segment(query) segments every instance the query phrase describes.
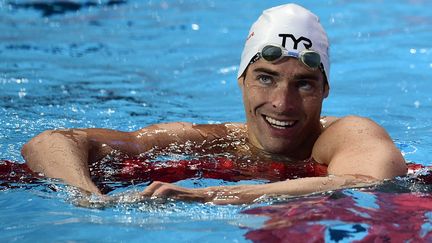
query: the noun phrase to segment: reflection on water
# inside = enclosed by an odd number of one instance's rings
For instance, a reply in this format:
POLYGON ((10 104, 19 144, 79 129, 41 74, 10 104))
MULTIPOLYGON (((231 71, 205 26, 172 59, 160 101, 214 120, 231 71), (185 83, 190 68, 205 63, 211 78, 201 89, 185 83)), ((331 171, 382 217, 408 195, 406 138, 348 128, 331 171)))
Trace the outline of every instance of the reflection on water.
POLYGON ((124 0, 110 0, 105 3, 92 1, 87 1, 82 3, 69 1, 55 1, 51 2, 39 1, 34 1, 27 3, 16 3, 12 2, 8 4, 13 8, 20 9, 20 8, 27 9, 33 9, 41 12, 42 17, 49 17, 53 15, 60 15, 69 12, 74 12, 78 11, 83 8, 113 6, 120 5, 128 2, 124 0))
MULTIPOLYGON (((167 200, 144 199, 131 195, 131 192, 144 190, 148 182, 136 183, 129 181, 122 182, 118 178, 111 182, 113 175, 123 173, 122 169, 115 171, 116 163, 124 164, 124 160, 117 159, 109 164, 110 170, 106 168, 99 169, 98 173, 106 173, 104 185, 116 189, 109 194, 115 197, 115 202, 109 204, 97 197, 85 195, 76 189, 62 184, 54 180, 44 179, 31 174, 22 165, 0 160, 0 190, 4 193, 9 193, 9 198, 31 196, 30 200, 48 199, 56 204, 63 203, 101 209, 97 212, 77 208, 71 209, 76 212, 73 217, 68 213, 52 214, 49 219, 68 224, 72 222, 108 225, 114 224, 125 227, 136 227, 143 228, 147 231, 157 230, 170 230, 186 222, 190 222, 183 229, 187 231, 194 231, 206 224, 206 227, 213 227, 209 223, 215 221, 237 227, 247 229, 246 238, 257 242, 264 241, 277 241, 290 237, 305 237, 309 239, 337 241, 342 240, 350 240, 393 239, 397 234, 400 239, 426 241, 432 238, 432 230, 426 223, 431 210, 432 169, 412 164, 408 176, 390 180, 378 185, 361 188, 339 190, 300 197, 260 197, 254 204, 237 206, 233 205, 223 206, 167 200)), ((179 185, 194 188, 219 185, 231 185, 230 180, 206 178, 203 174, 212 170, 230 174, 227 170, 234 170, 233 179, 239 170, 235 168, 225 168, 211 166, 201 163, 186 164, 184 154, 165 154, 165 161, 151 161, 158 169, 181 168, 174 173, 183 173, 187 166, 195 167, 189 169, 197 174, 180 175, 191 179, 183 178, 179 185)), ((249 184, 269 182, 267 180, 257 180, 241 181, 249 184)), ((173 175, 166 169, 164 175, 168 177, 173 175)), ((19 203, 11 207, 23 207, 19 203)), ((46 204, 51 202, 47 201, 38 203, 46 204)), ((40 224, 46 221, 41 219, 40 224)), ((157 169, 151 172, 157 173, 157 169)))

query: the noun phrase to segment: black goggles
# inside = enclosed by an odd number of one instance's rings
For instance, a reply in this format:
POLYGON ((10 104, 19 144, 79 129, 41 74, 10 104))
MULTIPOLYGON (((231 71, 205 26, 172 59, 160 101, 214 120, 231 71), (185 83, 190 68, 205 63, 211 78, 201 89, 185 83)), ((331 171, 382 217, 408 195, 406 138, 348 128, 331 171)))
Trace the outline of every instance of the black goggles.
POLYGON ((296 58, 302 62, 306 67, 312 70, 321 69, 319 70, 324 71, 321 62, 320 54, 312 50, 304 50, 300 52, 289 51, 284 48, 280 46, 272 45, 265 45, 251 60, 249 65, 257 61, 261 58, 269 62, 276 62, 280 60, 285 57, 292 57, 296 58))

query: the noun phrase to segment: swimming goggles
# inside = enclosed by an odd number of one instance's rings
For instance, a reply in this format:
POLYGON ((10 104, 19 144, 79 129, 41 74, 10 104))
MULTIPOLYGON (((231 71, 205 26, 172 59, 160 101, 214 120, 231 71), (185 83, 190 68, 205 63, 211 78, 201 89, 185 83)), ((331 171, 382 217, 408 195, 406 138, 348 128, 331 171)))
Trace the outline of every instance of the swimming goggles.
POLYGON ((257 61, 261 58, 269 62, 276 62, 280 60, 285 57, 292 57, 296 58, 302 62, 305 66, 312 70, 321 69, 319 70, 324 71, 321 62, 320 54, 312 50, 307 49, 300 52, 289 51, 284 48, 280 46, 272 45, 265 45, 251 60, 249 65, 257 61))

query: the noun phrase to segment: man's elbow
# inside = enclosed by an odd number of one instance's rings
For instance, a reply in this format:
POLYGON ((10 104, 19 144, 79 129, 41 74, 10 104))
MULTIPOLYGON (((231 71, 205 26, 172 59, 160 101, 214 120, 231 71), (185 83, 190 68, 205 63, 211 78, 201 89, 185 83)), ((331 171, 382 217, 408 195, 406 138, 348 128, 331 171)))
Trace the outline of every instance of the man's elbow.
POLYGON ((402 155, 398 156, 398 155, 394 156, 393 156, 387 160, 388 162, 384 164, 380 167, 377 167, 377 170, 375 170, 372 176, 379 180, 392 179, 395 177, 400 176, 404 176, 408 173, 408 168, 404 159, 402 155))
POLYGON ((31 158, 32 154, 42 149, 43 145, 44 142, 49 141, 51 134, 52 136, 52 132, 51 130, 47 130, 32 138, 31 140, 24 144, 21 150, 21 154, 25 160, 28 165, 31 165, 32 161, 30 158, 31 158))
POLYGON ((47 139, 50 135, 52 131, 48 130, 43 132, 29 140, 28 142, 24 144, 21 150, 21 154, 24 156, 28 154, 33 150, 43 141, 47 139))
POLYGON ((393 159, 390 164, 391 165, 391 169, 393 173, 392 178, 398 176, 404 176, 407 174, 408 170, 408 168, 405 160, 401 154, 400 157, 393 159))

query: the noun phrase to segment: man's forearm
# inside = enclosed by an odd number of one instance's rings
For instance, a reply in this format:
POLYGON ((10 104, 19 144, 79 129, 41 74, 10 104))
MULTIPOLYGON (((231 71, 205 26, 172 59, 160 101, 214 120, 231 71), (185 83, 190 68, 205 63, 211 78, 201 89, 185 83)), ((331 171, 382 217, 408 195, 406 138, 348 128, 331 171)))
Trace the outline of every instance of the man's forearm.
POLYGON ((366 185, 376 181, 369 177, 361 176, 353 176, 349 175, 341 176, 334 176, 330 175, 325 177, 312 177, 290 180, 267 184, 265 188, 265 194, 272 195, 290 195, 295 196, 308 194, 317 192, 321 192, 339 189, 349 187, 366 185))
POLYGON ((143 192, 133 193, 131 199, 136 200, 155 197, 164 198, 170 198, 180 200, 192 201, 209 202, 217 204, 240 204, 251 203, 258 198, 264 196, 277 196, 281 195, 288 196, 294 196, 305 195, 317 192, 321 192, 351 187, 366 186, 378 181, 368 176, 343 175, 343 176, 311 177, 258 185, 221 186, 193 189, 181 187, 170 183, 158 182, 154 182, 146 188, 143 192))
POLYGON ((259 185, 232 186, 221 187, 205 188, 204 193, 210 196, 206 200, 218 204, 235 204, 250 203, 262 196, 276 196, 280 195, 291 196, 296 196, 305 195, 318 192, 322 192, 344 188, 370 185, 378 181, 372 178, 364 176, 355 176, 348 175, 344 176, 311 177, 310 177, 259 185))
POLYGON ((48 177, 57 178, 62 180, 66 183, 80 188, 93 193, 100 193, 100 191, 92 181, 90 177, 88 162, 89 146, 88 142, 86 138, 86 133, 82 131, 72 131, 71 129, 70 133, 74 133, 69 136, 65 133, 54 131, 48 131, 41 134, 33 139, 23 147, 22 154, 31 170, 42 173, 48 177))

